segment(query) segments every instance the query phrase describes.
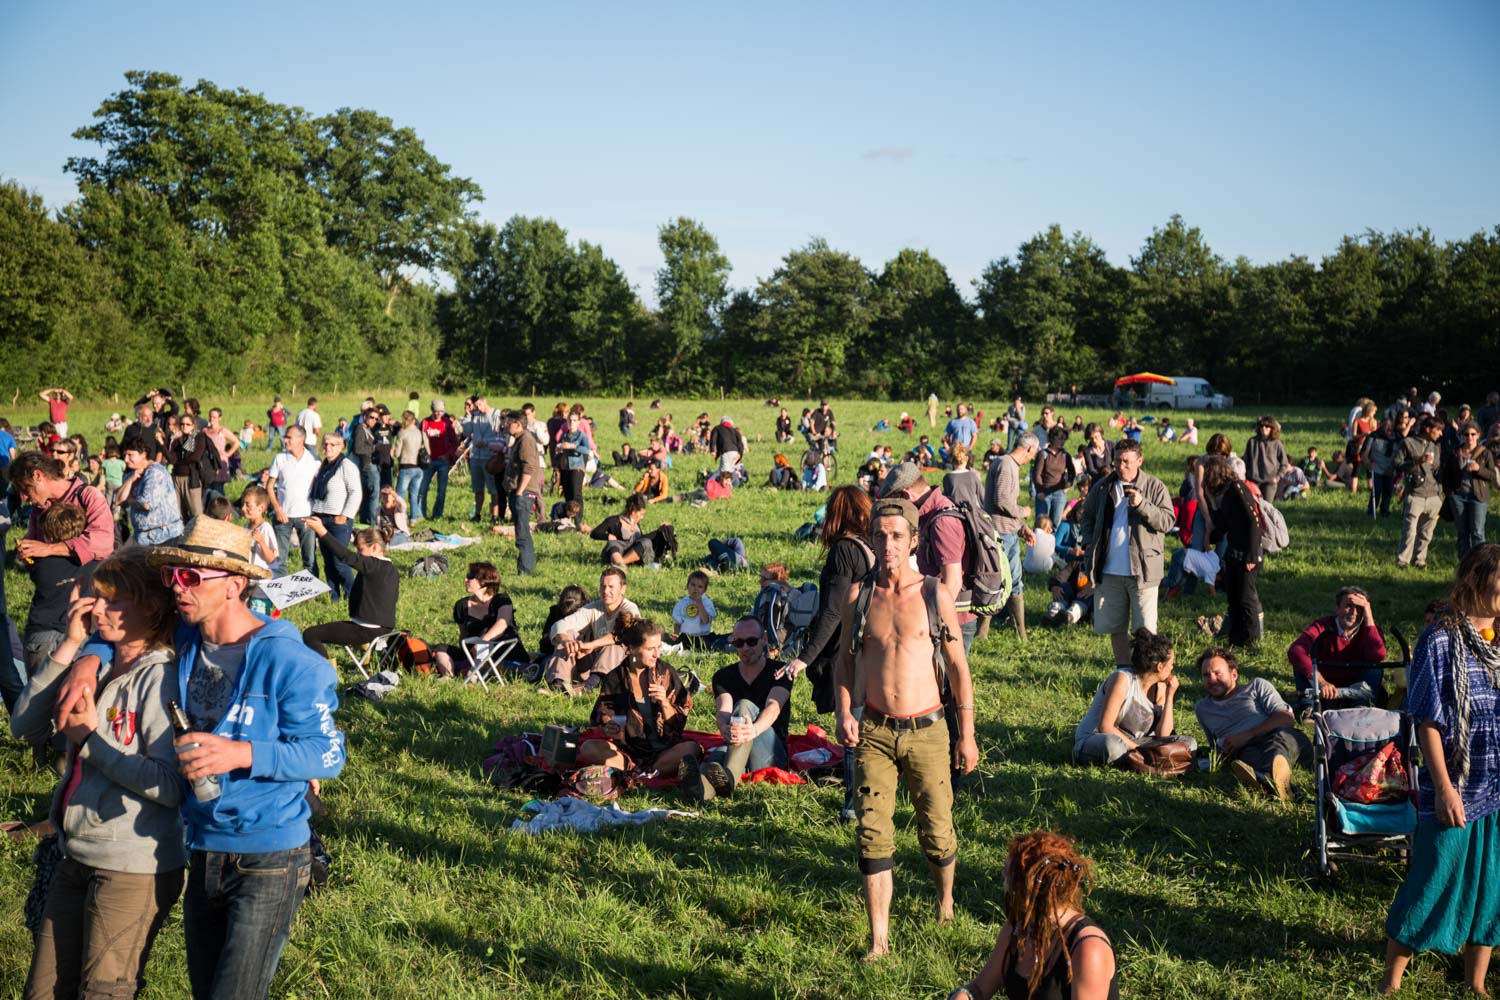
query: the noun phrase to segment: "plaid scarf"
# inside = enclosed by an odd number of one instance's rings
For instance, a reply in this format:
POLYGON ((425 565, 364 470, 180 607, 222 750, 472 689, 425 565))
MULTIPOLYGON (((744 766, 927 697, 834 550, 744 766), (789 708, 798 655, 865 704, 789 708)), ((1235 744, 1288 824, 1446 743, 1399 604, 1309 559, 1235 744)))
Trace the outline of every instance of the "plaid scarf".
POLYGON ((1468 777, 1470 745, 1469 738, 1472 706, 1470 686, 1471 679, 1467 661, 1470 654, 1477 661, 1492 687, 1500 691, 1500 644, 1486 641, 1466 615, 1456 614, 1443 624, 1449 635, 1450 659, 1456 722, 1455 743, 1452 778, 1461 795, 1468 777))

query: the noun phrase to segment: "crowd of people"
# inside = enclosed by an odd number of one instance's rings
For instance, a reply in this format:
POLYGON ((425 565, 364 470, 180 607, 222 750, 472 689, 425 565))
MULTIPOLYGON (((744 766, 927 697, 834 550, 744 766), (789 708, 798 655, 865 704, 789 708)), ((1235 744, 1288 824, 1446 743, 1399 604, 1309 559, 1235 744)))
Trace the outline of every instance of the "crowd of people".
MULTIPOLYGON (((36 946, 26 996, 133 995, 165 917, 181 896, 194 996, 264 996, 314 866, 309 823, 321 786, 345 764, 332 649, 365 645, 398 628, 400 575, 388 552, 446 513, 450 473, 462 467, 473 495, 468 515, 515 539, 517 575, 536 572, 533 530, 586 532, 603 546, 595 599, 578 583, 562 588, 531 654, 493 562, 472 561, 452 616, 460 643, 435 649, 438 674, 463 674, 492 646, 536 665, 544 689, 594 699, 577 762, 610 772, 672 777, 693 802, 731 798, 747 773, 787 766, 793 689, 804 672, 843 749, 844 820, 854 824, 874 962, 889 951, 897 785, 907 786, 941 921, 951 919, 958 847, 953 804, 979 760, 969 652, 999 621, 1026 641, 1025 576, 1044 576, 1051 600, 1043 623, 1108 635, 1114 663, 1073 734, 1073 763, 1160 771, 1171 753, 1195 755, 1257 793, 1288 801, 1313 752, 1305 730, 1316 707, 1385 706, 1398 696, 1368 664, 1386 659, 1385 637, 1362 586, 1342 586, 1286 652, 1292 688, 1285 698, 1265 676, 1242 680, 1240 654, 1263 634, 1258 579, 1285 526, 1277 507, 1320 487, 1369 490, 1371 517, 1403 504, 1397 566, 1425 569, 1436 520, 1448 514, 1458 535, 1459 577, 1416 644, 1404 699, 1423 749, 1412 867, 1390 910, 1386 991, 1395 990, 1414 951, 1468 949, 1470 986, 1482 993, 1489 949, 1500 936, 1500 838, 1492 819, 1500 804, 1500 547, 1483 539, 1500 442, 1500 395, 1471 417, 1403 396, 1381 417, 1362 399, 1331 471, 1315 453, 1294 465, 1274 417, 1261 418, 1239 456, 1222 433, 1189 456, 1177 491, 1144 470, 1143 421, 1119 413, 1104 425, 1065 420, 1048 404, 1033 425, 1020 398, 987 425, 998 436, 976 455, 985 414, 962 401, 949 409, 936 444, 907 412, 878 429, 918 438, 909 450, 878 443, 847 485, 827 481, 840 436, 830 403, 774 418, 775 443, 806 442, 801 474, 773 450, 769 486, 829 491, 816 536, 824 552, 812 619, 793 655, 782 657, 761 602, 727 618, 708 596, 712 575, 694 569, 665 629, 628 598, 631 567, 656 571, 678 547, 671 523, 642 526, 653 504, 723 501, 748 483, 749 440, 732 419, 701 415, 679 434, 663 412, 637 451, 635 404, 620 409, 614 466, 640 474, 618 512, 587 523, 589 488, 626 489, 603 468, 595 423, 581 404, 558 404, 544 424, 531 404, 497 410, 479 393, 464 400, 461 418, 414 393, 397 413, 372 398, 328 429, 314 397, 295 415, 276 398, 260 424, 230 432, 220 411, 156 388, 137 402, 134 423, 112 415, 100 456, 67 423, 71 393, 53 387, 31 449, 0 425, 11 515, 27 524, 14 555, 36 585, 16 660, 0 647, 0 687, 14 733, 43 756, 60 749, 63 771, 47 818, 14 832, 50 836, 50 881, 33 908, 36 946), (1193 662, 1204 694, 1192 707, 1205 745, 1176 729, 1177 651, 1160 626, 1160 606, 1198 586, 1227 598, 1193 662), (254 584, 287 573, 294 546, 349 616, 303 630, 250 610, 254 584), (716 649, 734 654, 708 684, 721 746, 708 750, 684 732, 701 681, 665 658, 716 649), (696 490, 671 492, 673 457, 698 452, 714 461, 696 490), (244 473, 245 456, 264 447, 274 457, 258 476, 244 473)), ((1005 873, 1005 922, 989 962, 953 996, 1118 995, 1113 947, 1081 906, 1091 865, 1066 838, 1043 832, 1012 840, 1005 873)), ((1197 446, 1197 425, 1160 421, 1157 443, 1197 446)), ((762 567, 764 594, 791 592, 785 566, 762 567)), ((938 399, 929 398, 928 429, 937 430, 938 399)))

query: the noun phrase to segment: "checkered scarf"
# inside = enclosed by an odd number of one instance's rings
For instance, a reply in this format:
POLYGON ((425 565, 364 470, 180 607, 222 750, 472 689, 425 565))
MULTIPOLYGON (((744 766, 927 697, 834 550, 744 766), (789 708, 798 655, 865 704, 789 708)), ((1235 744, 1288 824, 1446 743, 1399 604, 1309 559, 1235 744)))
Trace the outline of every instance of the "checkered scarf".
POLYGON ((1452 780, 1462 794, 1468 776, 1470 745, 1469 737, 1472 706, 1470 686, 1471 680, 1466 654, 1471 655, 1478 661, 1491 686, 1500 691, 1500 645, 1484 639, 1466 615, 1456 614, 1445 624, 1449 634, 1450 658, 1456 720, 1455 745, 1452 780))

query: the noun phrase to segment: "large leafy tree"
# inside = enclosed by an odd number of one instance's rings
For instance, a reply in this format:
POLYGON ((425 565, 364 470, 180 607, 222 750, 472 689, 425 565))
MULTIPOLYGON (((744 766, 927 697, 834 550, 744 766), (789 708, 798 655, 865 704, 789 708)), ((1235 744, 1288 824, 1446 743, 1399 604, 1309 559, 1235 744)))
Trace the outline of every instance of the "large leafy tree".
POLYGON ((1151 368, 1176 366, 1214 380, 1222 364, 1221 329, 1228 306, 1228 278, 1224 263, 1209 247, 1198 228, 1187 226, 1180 215, 1173 215, 1165 227, 1155 228, 1132 263, 1134 296, 1142 322, 1126 363, 1151 368))
POLYGON ((717 239, 700 223, 684 216, 660 227, 657 238, 665 263, 655 274, 660 335, 653 347, 656 356, 653 367, 661 372, 656 379, 665 388, 680 390, 701 389, 704 383, 703 346, 717 331, 720 315, 728 299, 730 262, 720 249, 717 239))
POLYGON ((311 179, 326 201, 326 235, 329 245, 369 265, 379 277, 386 296, 385 313, 390 317, 396 299, 419 271, 452 270, 472 203, 483 198, 478 186, 469 179, 452 175, 451 168, 432 155, 411 128, 397 128, 390 119, 369 110, 344 108, 315 121, 318 139, 310 165, 311 179))
POLYGON ((926 251, 907 248, 887 263, 872 285, 870 335, 853 341, 848 362, 851 384, 865 394, 907 399, 920 398, 935 390, 944 394, 976 359, 972 339, 973 315, 942 263, 926 251))

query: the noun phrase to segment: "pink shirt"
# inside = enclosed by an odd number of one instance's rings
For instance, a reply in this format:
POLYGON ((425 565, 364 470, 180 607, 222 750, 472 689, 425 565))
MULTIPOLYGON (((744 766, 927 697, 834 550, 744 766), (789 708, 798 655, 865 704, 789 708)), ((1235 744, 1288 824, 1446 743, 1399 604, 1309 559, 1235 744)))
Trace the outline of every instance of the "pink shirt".
MULTIPOLYGON (((64 543, 72 556, 80 565, 108 556, 114 551, 115 543, 114 523, 108 503, 100 492, 91 486, 72 480, 67 491, 53 503, 71 503, 81 506, 86 516, 86 527, 83 534, 64 543)), ((42 522, 48 506, 35 505, 30 513, 25 539, 45 540, 42 522)))
MULTIPOLYGON (((940 489, 932 488, 918 508, 920 533, 925 537, 917 549, 918 570, 925 575, 942 578, 944 566, 956 563, 962 567, 966 543, 965 530, 959 518, 950 517, 934 520, 930 516, 940 509, 956 506, 952 500, 943 495, 940 489)), ((957 614, 960 624, 976 619, 977 615, 962 611, 957 614)))

